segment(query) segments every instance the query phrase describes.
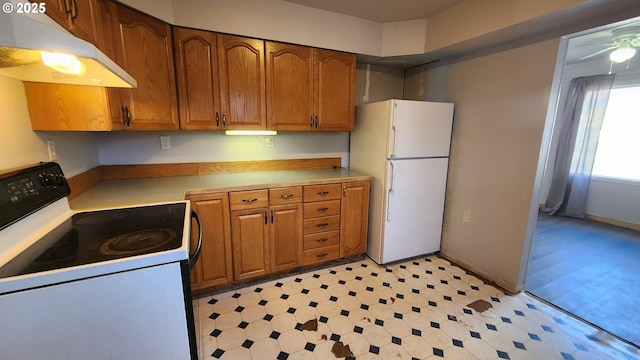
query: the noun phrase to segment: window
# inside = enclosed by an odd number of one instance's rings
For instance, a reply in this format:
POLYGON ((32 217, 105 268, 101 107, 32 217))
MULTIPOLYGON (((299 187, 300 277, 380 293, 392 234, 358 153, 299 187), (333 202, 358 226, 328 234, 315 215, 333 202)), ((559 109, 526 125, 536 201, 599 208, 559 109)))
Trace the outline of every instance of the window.
POLYGON ((640 86, 634 87, 619 88, 611 90, 609 99, 598 142, 592 175, 636 181, 640 181, 640 86))

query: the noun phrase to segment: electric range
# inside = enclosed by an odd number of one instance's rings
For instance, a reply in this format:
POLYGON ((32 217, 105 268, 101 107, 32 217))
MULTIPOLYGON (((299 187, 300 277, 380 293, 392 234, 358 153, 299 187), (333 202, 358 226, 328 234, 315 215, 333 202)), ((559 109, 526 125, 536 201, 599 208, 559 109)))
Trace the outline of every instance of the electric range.
POLYGON ((80 359, 93 358, 112 358, 197 359, 197 354, 190 285, 190 269, 197 259, 201 243, 201 232, 197 215, 191 211, 189 201, 183 201, 79 212, 71 211, 67 199, 70 189, 59 165, 55 163, 43 163, 0 174, 0 343, 4 356, 13 359, 32 359, 46 354, 50 358, 80 359), (199 232, 196 248, 190 256, 192 218, 197 222, 199 232), (36 340, 33 331, 40 334, 36 340))

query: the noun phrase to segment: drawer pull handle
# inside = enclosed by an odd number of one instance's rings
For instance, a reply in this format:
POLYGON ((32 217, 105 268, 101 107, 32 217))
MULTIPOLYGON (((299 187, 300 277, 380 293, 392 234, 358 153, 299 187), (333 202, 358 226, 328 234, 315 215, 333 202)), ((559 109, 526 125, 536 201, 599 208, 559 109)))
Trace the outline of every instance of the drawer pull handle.
POLYGON ((294 197, 294 194, 282 194, 280 197, 283 199, 289 199, 294 197))
POLYGON ((327 223, 320 223, 322 224, 318 224, 315 226, 320 227, 324 227, 330 225, 327 223))
POLYGON ((322 243, 328 241, 328 238, 322 238, 317 240, 318 243, 322 243))
POLYGON ((254 199, 243 199, 242 202, 247 203, 252 203, 257 201, 258 199, 256 198, 252 198, 254 199))
POLYGON ((329 191, 320 191, 322 192, 317 192, 317 194, 321 196, 325 196, 329 194, 329 191))
POLYGON ((326 207, 322 207, 324 208, 317 208, 317 211, 326 211, 330 208, 326 207))
POLYGON ((328 253, 324 253, 316 255, 317 258, 320 258, 328 256, 328 253))

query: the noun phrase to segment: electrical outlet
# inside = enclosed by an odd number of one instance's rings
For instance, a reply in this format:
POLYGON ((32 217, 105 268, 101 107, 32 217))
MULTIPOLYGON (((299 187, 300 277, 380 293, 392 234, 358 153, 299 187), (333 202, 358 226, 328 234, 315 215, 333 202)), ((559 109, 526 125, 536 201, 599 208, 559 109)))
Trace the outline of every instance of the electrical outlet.
POLYGON ((49 160, 51 161, 55 161, 58 159, 54 140, 47 140, 48 151, 49 155, 49 160))
POLYGON ((161 148, 162 150, 166 150, 171 149, 171 147, 170 136, 160 136, 160 140, 161 148))
POLYGON ((463 223, 470 223, 471 210, 469 209, 468 209, 463 212, 463 216, 462 219, 463 223))

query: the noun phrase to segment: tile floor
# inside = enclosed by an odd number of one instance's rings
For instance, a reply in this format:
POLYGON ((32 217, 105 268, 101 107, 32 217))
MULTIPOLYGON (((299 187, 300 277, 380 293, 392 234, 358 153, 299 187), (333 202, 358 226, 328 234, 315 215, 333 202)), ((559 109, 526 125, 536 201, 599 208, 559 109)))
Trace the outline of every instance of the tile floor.
POLYGON ((352 354, 346 359, 564 359, 640 359, 640 350, 548 306, 525 293, 510 296, 445 260, 433 255, 388 266, 380 266, 368 259, 359 262, 318 270, 194 300, 200 359, 337 359, 331 350, 337 342, 347 345, 352 354), (481 313, 468 306, 477 300, 492 306, 481 313), (317 331, 305 330, 312 321, 317 319, 317 331))

